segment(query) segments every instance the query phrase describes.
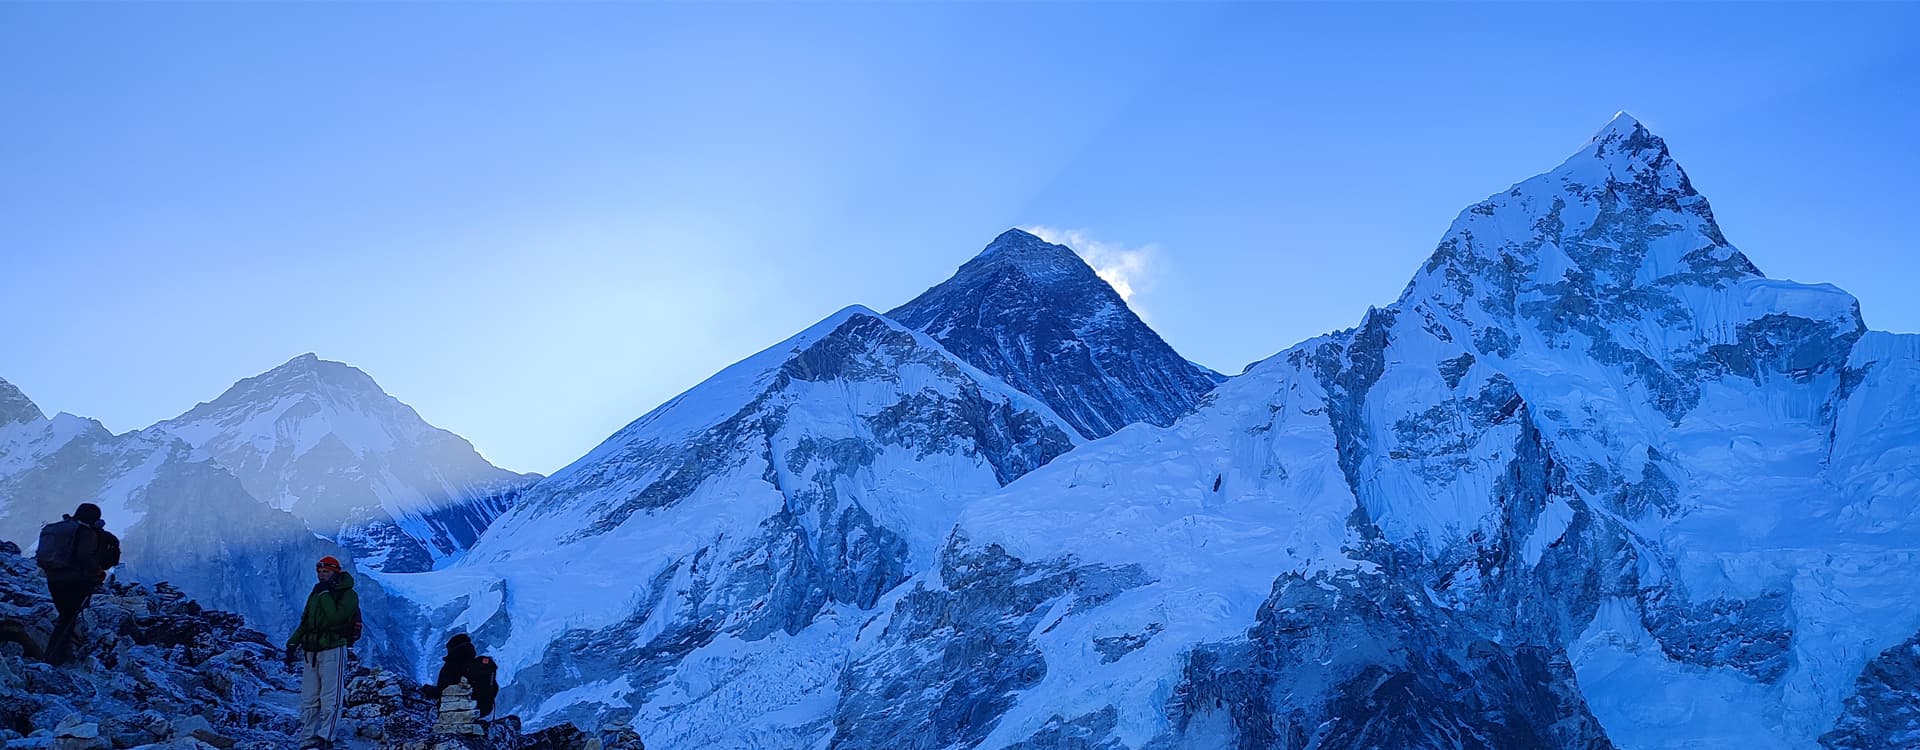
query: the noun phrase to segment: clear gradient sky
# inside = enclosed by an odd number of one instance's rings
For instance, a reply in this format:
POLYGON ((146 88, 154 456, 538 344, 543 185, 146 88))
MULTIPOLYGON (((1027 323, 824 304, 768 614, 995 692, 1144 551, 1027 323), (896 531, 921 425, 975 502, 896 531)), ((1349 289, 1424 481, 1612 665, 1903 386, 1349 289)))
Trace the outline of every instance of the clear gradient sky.
POLYGON ((307 350, 361 367, 432 422, 468 437, 496 464, 550 473, 668 397, 850 303, 886 310, 940 281, 1008 226, 1044 226, 1104 243, 1107 262, 1128 262, 1133 304, 1182 354, 1225 373, 1324 331, 1353 325, 1369 305, 1391 302, 1461 208, 1558 163, 1621 108, 1664 136, 1735 242, 1770 276, 1835 283, 1857 295, 1873 328, 1920 331, 1915 219, 1920 210, 1920 4, 944 5, 0 3, 0 373, 48 409, 97 417, 117 432, 147 426, 307 350))

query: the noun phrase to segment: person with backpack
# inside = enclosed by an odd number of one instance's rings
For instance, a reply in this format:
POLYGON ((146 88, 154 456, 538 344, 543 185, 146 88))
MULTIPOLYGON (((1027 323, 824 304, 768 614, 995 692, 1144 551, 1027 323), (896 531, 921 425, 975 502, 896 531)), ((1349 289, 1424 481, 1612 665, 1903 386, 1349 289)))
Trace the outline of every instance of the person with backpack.
POLYGON ((286 660, 290 668, 297 661, 304 661, 301 710, 302 730, 307 738, 300 748, 331 748, 337 737, 342 707, 348 647, 362 635, 362 624, 353 576, 342 570, 340 562, 332 556, 324 556, 316 564, 317 582, 308 596, 299 625, 286 643, 286 660))
POLYGON ((463 678, 468 683, 477 706, 479 717, 487 717, 491 712, 498 694, 497 665, 490 657, 480 656, 469 635, 461 633, 453 636, 446 645, 447 654, 444 659, 435 684, 425 689, 428 697, 437 699, 445 688, 458 684, 463 678))
POLYGON ((35 560, 47 576, 50 593, 57 612, 57 620, 45 651, 47 663, 58 665, 72 659, 72 635, 92 593, 104 583, 108 570, 119 564, 121 554, 119 538, 106 531, 100 507, 92 503, 81 503, 72 515, 63 515, 63 520, 45 525, 40 532, 35 560))

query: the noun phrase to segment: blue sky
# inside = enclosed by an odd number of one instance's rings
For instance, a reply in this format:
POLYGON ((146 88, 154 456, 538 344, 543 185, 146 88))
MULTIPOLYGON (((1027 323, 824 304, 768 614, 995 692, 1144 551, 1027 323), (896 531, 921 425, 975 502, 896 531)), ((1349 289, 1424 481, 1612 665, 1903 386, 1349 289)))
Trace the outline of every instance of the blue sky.
POLYGON ((361 367, 432 422, 460 433, 505 467, 549 473, 679 390, 851 303, 886 310, 943 279, 1007 226, 1045 226, 1098 243, 1104 260, 1128 265, 1133 305, 1183 354, 1226 373, 1392 301, 1459 209, 1556 164, 1622 108, 1664 136, 1735 242, 1770 276, 1835 283, 1857 295, 1872 328, 1920 332, 1914 209, 1920 165, 1920 4, 1037 5, 241 4, 2 4, 0 14, 0 373, 48 409, 97 417, 119 432, 174 415, 307 350, 361 367))

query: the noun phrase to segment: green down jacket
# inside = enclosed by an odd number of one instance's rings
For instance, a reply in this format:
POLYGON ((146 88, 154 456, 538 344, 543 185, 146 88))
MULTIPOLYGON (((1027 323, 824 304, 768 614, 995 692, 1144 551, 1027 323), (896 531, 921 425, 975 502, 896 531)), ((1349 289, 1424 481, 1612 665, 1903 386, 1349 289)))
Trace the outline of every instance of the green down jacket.
POLYGON ((309 594, 299 625, 286 644, 289 649, 297 645, 309 652, 318 652, 349 645, 359 637, 361 621, 353 577, 343 570, 336 575, 331 584, 317 583, 309 594))

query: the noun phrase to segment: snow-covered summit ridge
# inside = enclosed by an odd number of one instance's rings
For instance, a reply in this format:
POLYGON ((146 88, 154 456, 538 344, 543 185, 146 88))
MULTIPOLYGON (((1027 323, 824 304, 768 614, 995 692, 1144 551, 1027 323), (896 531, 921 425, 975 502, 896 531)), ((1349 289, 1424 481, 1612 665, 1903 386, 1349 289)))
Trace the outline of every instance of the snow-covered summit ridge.
POLYGON ((1610 139, 1629 136, 1636 131, 1647 131, 1640 121, 1624 109, 1617 112, 1609 121, 1589 139, 1588 143, 1592 144, 1610 139))
POLYGON ((187 441, 233 472, 256 498, 273 507, 295 513, 315 532, 357 550, 368 565, 389 570, 424 570, 465 548, 505 506, 504 496, 533 478, 492 466, 462 437, 427 423, 415 410, 387 393, 363 370, 308 353, 234 385, 217 397, 150 429, 187 441))
POLYGON ((418 433, 433 430, 412 409, 389 395, 365 372, 342 362, 321 359, 309 352, 261 374, 238 381, 212 401, 200 403, 186 413, 157 425, 197 445, 222 437, 248 437, 265 443, 290 437, 295 439, 291 446, 275 446, 304 454, 329 435, 338 435, 356 455, 383 452, 418 433), (289 421, 300 423, 296 434, 288 434, 289 421), (355 434, 340 434, 353 429, 355 434))
POLYGON ((986 272, 994 268, 1011 267, 1028 274, 1041 283, 1074 273, 1081 267, 1092 270, 1080 256, 1067 246, 1048 242, 1022 229, 1012 228, 999 235, 981 252, 961 267, 957 277, 986 272))
POLYGON ((669 442, 690 436, 726 420, 751 399, 751 394, 763 388, 777 376, 780 365, 800 351, 827 336, 849 320, 858 317, 883 317, 863 305, 849 305, 794 335, 733 364, 621 428, 586 455, 554 473, 549 482, 563 482, 584 468, 603 460, 635 441, 669 442))
POLYGON ((740 452, 786 427, 788 414, 812 414, 822 408, 840 413, 838 419, 857 419, 862 411, 879 409, 890 399, 920 391, 953 398, 956 384, 969 382, 1017 412, 1035 415, 1066 446, 1078 440, 1064 420, 1045 404, 1002 383, 950 353, 932 339, 866 307, 854 304, 727 368, 622 428, 580 459, 538 484, 476 551, 476 559, 524 552, 527 535, 558 541, 587 527, 603 532, 619 525, 638 507, 628 503, 602 505, 607 499, 639 500, 649 493, 687 490, 674 481, 673 465, 685 461, 684 472, 715 470, 719 452, 740 452), (574 509, 582 500, 593 500, 592 509, 574 509))
POLYGON ((38 421, 46 417, 35 403, 18 388, 4 379, 0 379, 0 426, 17 423, 38 421))
MULTIPOLYGON (((895 585, 928 566, 964 504, 1064 454, 1080 441, 1071 427, 1045 405, 957 358, 931 337, 855 305, 726 369, 620 430, 587 456, 532 487, 457 564, 419 576, 382 576, 424 611, 442 612, 434 627, 475 633, 513 679, 501 698, 544 722, 654 704, 648 713, 695 700, 711 707, 725 699, 673 677, 683 662, 725 653, 823 664, 783 691, 830 687, 831 667, 858 625, 895 585), (792 637, 814 643, 819 651, 793 654, 792 637)), ((757 678, 724 679, 725 692, 771 687, 757 678)), ((720 734, 745 728, 737 717, 712 728, 720 734)), ((766 698, 753 711, 774 712, 776 699, 766 698)))

